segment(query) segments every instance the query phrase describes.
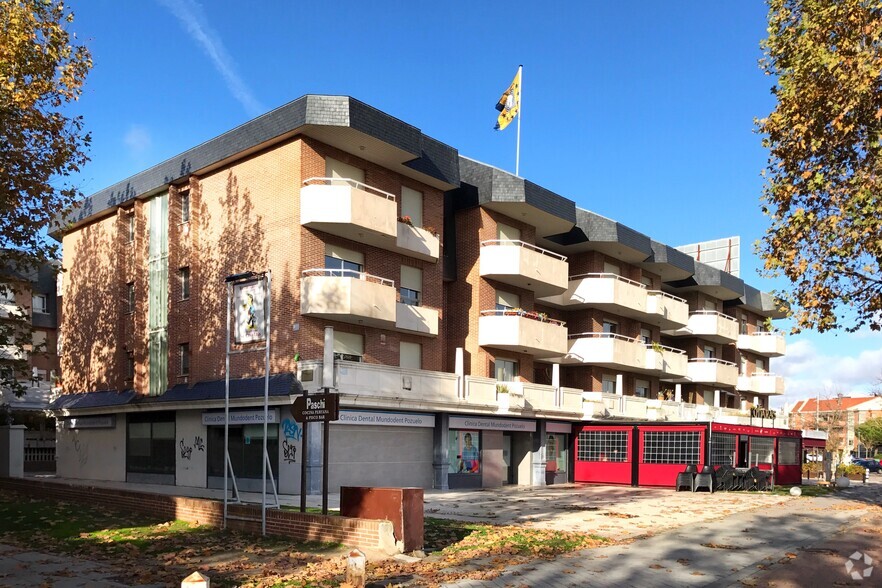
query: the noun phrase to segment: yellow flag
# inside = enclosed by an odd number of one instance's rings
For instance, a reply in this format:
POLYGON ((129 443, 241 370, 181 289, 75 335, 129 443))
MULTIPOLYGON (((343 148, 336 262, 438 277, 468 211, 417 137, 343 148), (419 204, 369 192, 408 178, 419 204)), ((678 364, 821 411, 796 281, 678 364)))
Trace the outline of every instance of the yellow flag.
POLYGON ((498 116, 497 123, 494 128, 497 130, 504 130, 519 112, 521 91, 521 70, 519 68, 517 73, 507 90, 503 93, 495 108, 500 112, 498 116))

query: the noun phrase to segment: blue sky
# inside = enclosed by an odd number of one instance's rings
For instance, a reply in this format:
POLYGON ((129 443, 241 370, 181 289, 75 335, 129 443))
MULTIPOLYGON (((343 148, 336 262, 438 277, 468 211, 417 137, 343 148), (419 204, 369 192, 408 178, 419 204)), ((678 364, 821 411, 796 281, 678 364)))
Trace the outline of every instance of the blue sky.
MULTIPOLYGON (((752 121, 772 110, 771 80, 758 69, 759 41, 765 36, 765 5, 761 2, 509 2, 505 3, 358 1, 325 2, 150 0, 123 3, 107 0, 71 0, 77 18, 72 28, 93 52, 94 66, 77 109, 93 136, 92 161, 78 180, 83 193, 92 193, 306 93, 348 94, 403 120, 470 157, 514 172, 515 124, 502 133, 494 131, 495 103, 522 63, 524 67, 520 175, 672 246, 740 234, 742 241, 742 278, 765 291, 785 285, 758 277, 759 261, 751 250, 767 224, 758 206, 766 155, 752 121)), ((771 370, 788 378, 788 394, 772 404, 816 394, 866 392, 882 372, 882 335, 806 334, 788 338, 788 357, 772 361, 771 370)))

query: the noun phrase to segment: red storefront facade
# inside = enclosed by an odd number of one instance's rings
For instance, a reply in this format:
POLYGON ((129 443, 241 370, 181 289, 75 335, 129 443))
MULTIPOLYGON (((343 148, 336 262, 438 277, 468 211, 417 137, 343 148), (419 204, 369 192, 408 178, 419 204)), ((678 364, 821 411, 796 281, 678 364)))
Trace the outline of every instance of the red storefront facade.
POLYGON ((756 467, 774 472, 774 484, 801 484, 802 440, 800 431, 762 427, 716 423, 634 423, 602 424, 583 423, 575 428, 574 443, 574 481, 586 483, 673 487, 678 473, 683 471, 687 464, 719 466, 725 464, 741 467, 756 467))

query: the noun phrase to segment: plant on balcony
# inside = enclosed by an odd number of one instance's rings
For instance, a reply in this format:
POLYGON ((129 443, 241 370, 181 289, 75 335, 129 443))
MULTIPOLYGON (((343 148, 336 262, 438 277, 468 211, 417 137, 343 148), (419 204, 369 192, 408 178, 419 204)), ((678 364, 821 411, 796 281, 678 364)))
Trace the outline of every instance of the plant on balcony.
POLYGON ((411 217, 407 215, 398 218, 398 221, 405 224, 409 226, 413 226, 413 223, 411 217))
POLYGON ((432 234, 434 236, 438 238, 439 234, 437 230, 434 226, 427 225, 423 227, 425 231, 426 231, 432 234))
POLYGON ((548 322, 548 317, 547 313, 541 312, 537 314, 537 320, 538 320, 542 322, 548 322))
POLYGON ((659 342, 655 341, 651 342, 651 347, 654 352, 660 355, 663 355, 663 351, 664 351, 662 346, 659 342))
POLYGON ((497 394, 507 394, 509 393, 509 389, 507 385, 505 384, 497 384, 496 386, 496 390, 497 394))

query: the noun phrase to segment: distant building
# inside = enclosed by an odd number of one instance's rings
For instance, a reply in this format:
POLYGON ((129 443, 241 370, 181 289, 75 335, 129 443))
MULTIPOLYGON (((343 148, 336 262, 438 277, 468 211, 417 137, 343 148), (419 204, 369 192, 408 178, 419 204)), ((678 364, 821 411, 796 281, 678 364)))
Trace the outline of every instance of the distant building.
POLYGON ((789 414, 791 428, 803 430, 819 430, 828 432, 827 451, 838 452, 840 459, 850 455, 861 457, 867 456, 871 448, 865 448, 855 434, 856 427, 868 419, 882 417, 882 396, 858 397, 836 396, 838 397, 823 399, 811 398, 798 401, 789 414))

